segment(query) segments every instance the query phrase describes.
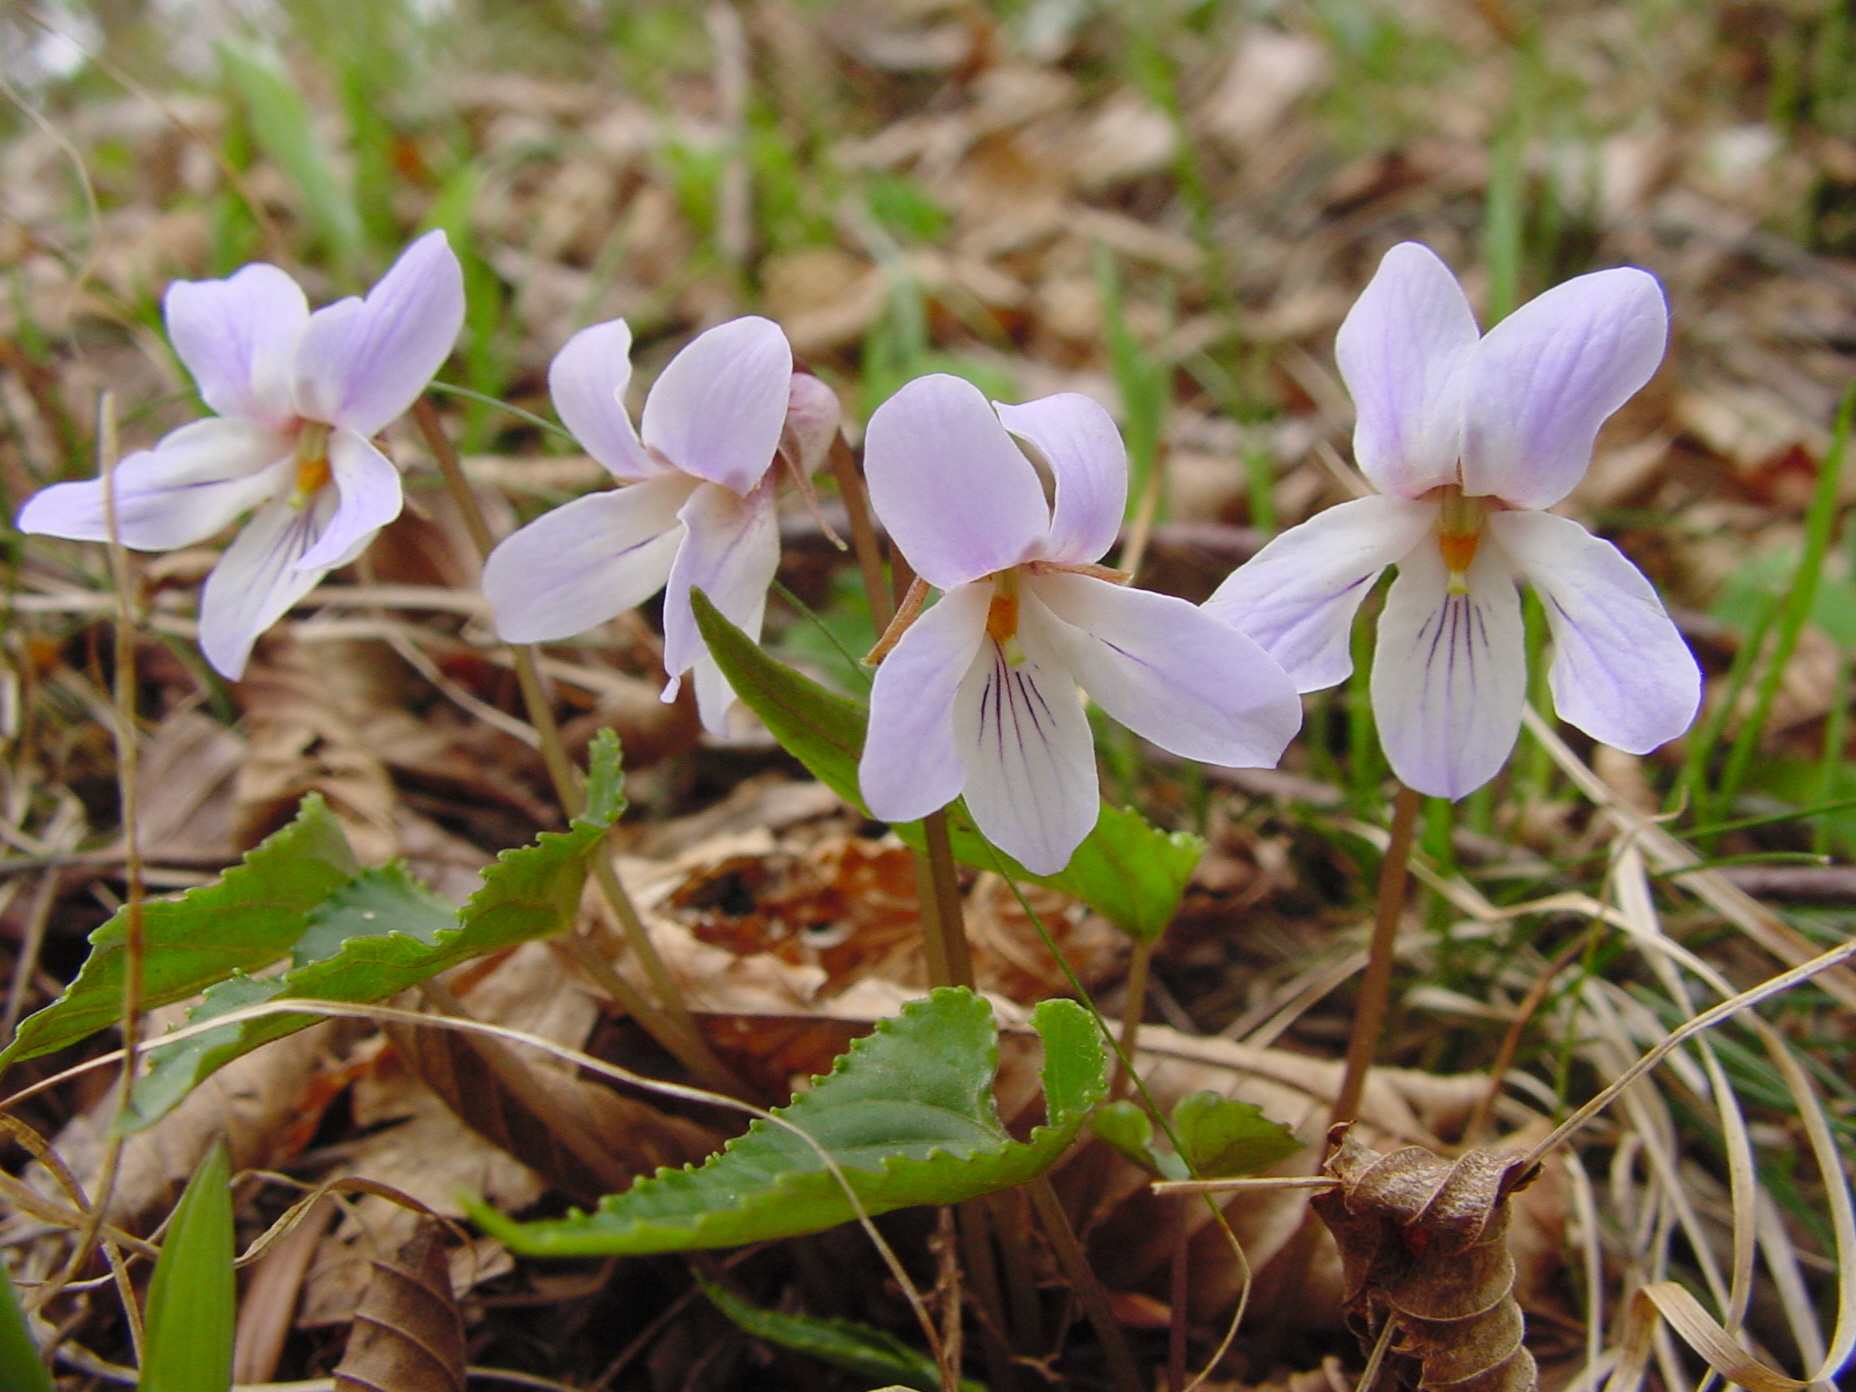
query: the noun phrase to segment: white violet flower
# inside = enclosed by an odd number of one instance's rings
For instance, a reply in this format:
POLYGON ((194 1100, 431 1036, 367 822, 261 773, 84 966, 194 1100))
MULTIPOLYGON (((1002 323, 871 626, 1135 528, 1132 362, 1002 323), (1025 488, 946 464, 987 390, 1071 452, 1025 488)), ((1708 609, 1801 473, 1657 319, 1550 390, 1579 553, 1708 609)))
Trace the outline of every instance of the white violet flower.
POLYGON ((485 564, 481 583, 503 640, 524 643, 564 639, 636 606, 663 588, 664 662, 670 677, 663 699, 674 700, 683 674, 692 670, 704 727, 726 734, 734 696, 696 629, 688 593, 699 587, 722 614, 753 638, 760 633, 767 592, 780 560, 774 465, 783 455, 802 478, 821 463, 838 428, 838 404, 829 387, 809 373, 795 372, 790 347, 778 325, 753 315, 718 325, 695 338, 667 364, 646 397, 640 429, 634 430, 623 400, 630 378, 631 331, 622 319, 591 326, 572 337, 550 365, 550 388, 556 411, 577 440, 623 485, 572 501, 532 521, 499 543, 485 564))
POLYGON ((1395 774, 1419 792, 1456 799, 1496 775, 1518 736, 1526 690, 1524 629, 1517 583, 1525 579, 1541 596, 1555 646, 1548 677, 1559 715, 1598 740, 1640 755, 1683 733, 1699 708, 1700 671, 1647 579, 1616 547, 1548 510, 1585 475, 1599 426, 1653 376, 1665 349, 1668 314, 1656 279, 1632 267, 1575 277, 1522 307, 1482 337, 1455 277, 1429 248, 1406 242, 1392 248, 1338 332, 1336 358, 1357 407, 1354 458, 1380 494, 1336 506, 1279 536, 1226 580, 1204 607, 1269 650, 1304 692, 1335 685, 1351 672, 1348 632, 1360 604, 1387 565, 1399 567, 1380 617, 1370 690, 1381 741, 1395 774))
MULTIPOLYGON (((214 668, 231 679, 241 677, 255 639, 333 569, 354 559, 403 506, 399 472, 369 439, 409 408, 450 353, 464 320, 462 271, 441 230, 413 242, 364 299, 350 297, 310 314, 302 289, 273 264, 252 263, 225 280, 173 282, 164 296, 165 319, 175 349, 215 416, 191 423, 121 460, 112 471, 116 531, 123 545, 141 551, 172 550, 201 542, 247 511, 257 510, 207 578, 199 607, 200 646, 214 668)), ((17 521, 22 531, 88 541, 110 540, 103 479, 49 486, 27 501, 17 521)))
POLYGON ((912 622, 908 605, 891 632, 903 630, 876 673, 859 782, 870 813, 886 821, 916 820, 962 795, 980 831, 1034 874, 1058 873, 1097 822, 1100 804, 1093 740, 1076 688, 1079 684, 1108 714, 1160 747, 1189 758, 1229 766, 1273 765, 1301 722, 1300 701, 1285 674, 1258 646, 1179 598, 1120 587, 1117 574, 1096 563, 1115 541, 1128 489, 1125 449, 1108 413, 1084 396, 1060 393, 1021 405, 991 405, 977 388, 958 378, 938 374, 911 381, 872 415, 866 434, 865 463, 874 509, 918 575, 917 598, 931 585, 942 599, 912 622))

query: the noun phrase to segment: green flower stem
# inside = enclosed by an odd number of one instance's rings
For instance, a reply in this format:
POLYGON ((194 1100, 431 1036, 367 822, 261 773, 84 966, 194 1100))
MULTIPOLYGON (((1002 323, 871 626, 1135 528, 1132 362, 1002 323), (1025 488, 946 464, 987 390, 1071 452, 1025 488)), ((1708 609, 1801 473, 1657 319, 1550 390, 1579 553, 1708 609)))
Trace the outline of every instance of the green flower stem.
POLYGON ((1130 1084, 1130 1065, 1136 1051, 1140 1026, 1144 1017, 1153 948, 1156 938, 1132 936, 1127 987, 1118 1049, 1109 1095, 1111 1101, 1119 1100, 1125 1096, 1130 1084))
POLYGON ((1418 820, 1420 794, 1401 783, 1395 799, 1389 842, 1381 868, 1373 933, 1348 1047, 1342 1081, 1330 1115, 1330 1127, 1356 1118, 1367 1074, 1377 1051, 1389 1001, 1397 928, 1405 901, 1410 856, 1418 820))
MULTIPOLYGON (((715 1055, 696 1028, 680 992, 629 895, 603 849, 592 856, 592 874, 620 926, 624 939, 645 969, 658 999, 653 1004, 613 969, 604 954, 582 938, 570 937, 562 946, 643 1027, 707 1087, 736 1096, 744 1095, 743 1085, 715 1055)), ((563 812, 570 820, 579 814, 584 799, 544 690, 531 645, 510 645, 516 674, 550 779, 563 812)), ((438 463, 481 560, 494 547, 488 525, 433 403, 423 395, 413 406, 414 419, 438 463)))

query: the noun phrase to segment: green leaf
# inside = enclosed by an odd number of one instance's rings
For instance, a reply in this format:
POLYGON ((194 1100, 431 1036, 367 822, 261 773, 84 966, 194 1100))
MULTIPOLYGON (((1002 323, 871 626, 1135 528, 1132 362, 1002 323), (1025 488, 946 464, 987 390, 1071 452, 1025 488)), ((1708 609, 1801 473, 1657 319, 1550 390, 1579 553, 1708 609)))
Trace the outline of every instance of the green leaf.
POLYGON ((1169 1120, 1183 1160, 1191 1173, 1200 1178, 1221 1178, 1253 1173, 1303 1148, 1290 1128, 1266 1118, 1256 1105, 1224 1097, 1212 1091, 1199 1091, 1181 1098, 1174 1106, 1169 1120))
POLYGON ((1129 1100, 1116 1101, 1098 1108, 1089 1119, 1093 1132, 1131 1162, 1163 1179, 1220 1178, 1253 1173, 1301 1148, 1301 1143, 1287 1127, 1266 1118, 1254 1104, 1227 1099, 1213 1091, 1200 1091, 1179 1099, 1170 1116, 1171 1134, 1179 1146, 1179 1153, 1155 1148, 1151 1121, 1146 1111, 1129 1100))
POLYGON ((31 1335, 5 1262, 0 1259, 0 1386, 12 1392, 55 1392, 54 1383, 31 1335))
MULTIPOLYGON (((751 1336, 864 1376, 888 1380, 893 1385, 921 1392, 941 1392, 939 1369, 932 1358, 886 1332, 853 1321, 788 1314, 759 1308, 720 1286, 698 1276, 700 1289, 721 1312, 751 1336)), ((983 1384, 962 1378, 961 1392, 986 1392, 983 1384)))
POLYGON ((358 272, 365 251, 362 224, 353 199, 336 172, 332 158, 316 129, 307 104, 298 89, 270 65, 228 42, 215 45, 227 78, 241 102, 256 143, 296 185, 304 200, 306 215, 334 260, 351 277, 358 272))
POLYGON ((140 1392, 225 1392, 231 1383, 236 1302, 233 1223, 229 1164, 223 1142, 216 1144, 188 1184, 175 1211, 148 1289, 145 1350, 139 1383, 140 1392))
POLYGON ((1103 1104, 1090 1116, 1090 1125, 1094 1134, 1132 1163, 1158 1177, 1166 1179, 1183 1179, 1189 1177, 1186 1165, 1175 1153, 1154 1148, 1152 1123, 1146 1111, 1136 1103, 1125 1099, 1103 1104))
MULTIPOLYGON (((144 904, 145 1002, 151 1009, 185 999, 238 972, 257 971, 287 955, 304 934, 314 910, 356 877, 360 869, 337 823, 319 796, 307 796, 295 820, 265 840, 216 883, 187 891, 177 899, 144 904)), ((91 951, 78 976, 56 1001, 25 1020, 0 1060, 4 1064, 49 1053, 116 1023, 121 1014, 125 949, 124 914, 120 912, 90 935, 91 951)))
MULTIPOLYGON (((383 1000, 459 963, 570 928, 577 914, 590 855, 624 808, 618 741, 604 730, 593 742, 585 810, 568 831, 542 833, 535 845, 503 852, 484 873, 482 886, 462 909, 454 909, 412 881, 399 866, 360 872, 313 908, 293 945, 290 969, 262 980, 234 974, 206 991, 204 1001, 189 1013, 189 1023, 200 1022, 264 1000, 287 997, 353 1003, 383 1000)), ((132 1132, 160 1118, 203 1078, 232 1059, 315 1022, 316 1016, 279 1014, 208 1032, 156 1056, 152 1069, 139 1082, 121 1125, 132 1132)))
MULTIPOLYGON (((1031 1179, 1056 1162, 1106 1089, 1104 1052, 1092 1018, 1072 1001, 1046 1000, 1035 1009, 1032 1022, 1043 1040, 1046 1120, 1025 1143, 1014 1140, 998 1119, 992 1095, 998 1040, 990 1005, 967 989, 947 987, 909 1004, 842 1055, 832 1073, 776 1114, 802 1131, 827 1152, 869 1215, 909 1206, 953 1203, 1031 1179)), ((479 1203, 471 1209, 476 1222, 519 1252, 537 1255, 637 1254, 739 1245, 823 1230, 856 1217, 842 1185, 810 1143, 781 1126, 759 1121, 701 1166, 662 1171, 605 1200, 593 1213, 531 1224, 518 1224, 479 1203)))
MULTIPOLYGON (((1083 841, 1064 870, 1052 876, 1035 876, 991 845, 975 827, 962 802, 950 806, 947 820, 952 854, 964 863, 1063 891, 1089 905, 1130 935, 1152 942, 1171 920, 1205 845, 1200 837, 1184 832, 1166 832, 1150 825, 1138 812, 1103 805, 1096 827, 1083 841)), ((857 774, 868 718, 864 704, 831 691, 770 657, 719 613, 699 590, 690 595, 700 632, 735 692, 764 722, 777 741, 829 787, 854 806, 862 807, 857 774)), ((894 825, 899 838, 918 849, 925 844, 920 822, 894 825)))

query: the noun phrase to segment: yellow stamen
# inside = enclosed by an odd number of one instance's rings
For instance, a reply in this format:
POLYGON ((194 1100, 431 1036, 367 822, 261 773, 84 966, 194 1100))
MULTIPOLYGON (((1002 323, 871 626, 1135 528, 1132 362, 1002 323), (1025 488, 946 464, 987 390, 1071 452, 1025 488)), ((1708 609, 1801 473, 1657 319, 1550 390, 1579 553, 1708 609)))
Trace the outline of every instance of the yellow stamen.
POLYGON ((997 572, 994 577, 996 589, 989 606, 986 624, 987 634, 1000 646, 1009 662, 1015 666, 1025 661, 1025 654, 1017 638, 1020 610, 1016 567, 997 572))
POLYGON ((327 449, 329 426, 320 423, 304 422, 298 435, 296 451, 296 474, 291 500, 291 507, 300 508, 333 479, 327 449))
POLYGON ((1449 485, 1439 489, 1441 508, 1436 527, 1437 544, 1449 574, 1448 593, 1463 594, 1468 592, 1467 573, 1477 554, 1490 504, 1488 498, 1480 496, 1465 497, 1457 485, 1449 485))

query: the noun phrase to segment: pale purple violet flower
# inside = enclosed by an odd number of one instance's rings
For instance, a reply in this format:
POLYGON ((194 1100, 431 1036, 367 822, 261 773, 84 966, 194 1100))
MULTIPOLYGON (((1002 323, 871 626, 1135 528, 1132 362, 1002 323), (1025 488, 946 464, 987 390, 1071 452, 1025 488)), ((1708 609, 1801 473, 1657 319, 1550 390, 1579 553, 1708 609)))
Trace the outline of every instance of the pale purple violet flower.
POLYGON ((1668 316, 1657 280, 1635 267, 1586 274, 1547 291, 1480 337, 1469 304, 1448 268, 1426 247, 1408 242, 1392 248, 1339 330, 1335 352, 1356 406, 1355 458, 1380 494, 1335 506, 1274 540, 1224 582, 1204 607, 1262 644, 1305 692, 1337 684, 1351 672, 1348 634, 1359 605, 1388 564, 1399 567, 1380 618, 1369 691, 1383 747, 1397 777, 1419 792, 1456 799, 1497 774, 1518 736, 1526 690, 1524 631, 1517 581, 1527 581, 1540 594, 1555 644, 1548 679, 1559 716, 1606 744, 1641 755, 1684 732, 1699 706, 1700 670, 1646 578, 1611 544, 1546 509, 1566 496, 1587 470, 1600 424, 1651 378, 1664 354, 1668 316))
MULTIPOLYGON (((257 510, 208 576, 199 605, 200 643, 211 666, 231 679, 241 676, 256 638, 333 569, 354 559, 402 508, 400 473, 369 439, 409 408, 450 352, 464 320, 462 271, 441 230, 415 241, 363 299, 350 297, 310 314, 303 291, 282 269, 252 263, 225 280, 173 282, 164 296, 165 317, 173 346, 216 416, 191 423, 119 461, 113 472, 117 533, 124 546, 143 551, 172 550, 201 542, 247 511, 257 510)), ((109 540, 102 479, 49 486, 26 502, 17 522, 22 531, 87 541, 109 540)))
POLYGON ((1034 874, 1056 874, 1097 821, 1100 804, 1093 741, 1076 689, 1079 683, 1107 713, 1150 741, 1181 756, 1228 766, 1273 765, 1300 724, 1301 710, 1293 685, 1262 649, 1181 599, 1119 586, 1096 563, 1116 539, 1127 492, 1126 454, 1114 423, 1099 405, 1080 395, 1060 393, 1021 405, 990 405, 977 388, 958 378, 938 374, 910 382, 873 414, 866 433, 865 464, 874 508, 921 580, 944 594, 902 634, 876 672, 859 777, 867 808, 882 821, 913 821, 962 795, 980 831, 1034 874))
POLYGON ((494 548, 481 581, 503 640, 524 643, 564 639, 638 605, 663 588, 664 662, 670 677, 663 699, 672 701, 692 667, 704 727, 726 734, 734 695, 697 632, 688 594, 698 587, 733 624, 757 638, 779 555, 775 462, 783 453, 803 476, 820 464, 838 427, 837 399, 819 378, 794 370, 790 347, 777 324, 751 315, 719 325, 694 338, 664 369, 646 397, 640 430, 634 430, 623 401, 630 378, 631 331, 622 319, 583 329, 563 347, 550 368, 550 389, 560 419, 622 486, 571 501, 519 529, 494 548))

